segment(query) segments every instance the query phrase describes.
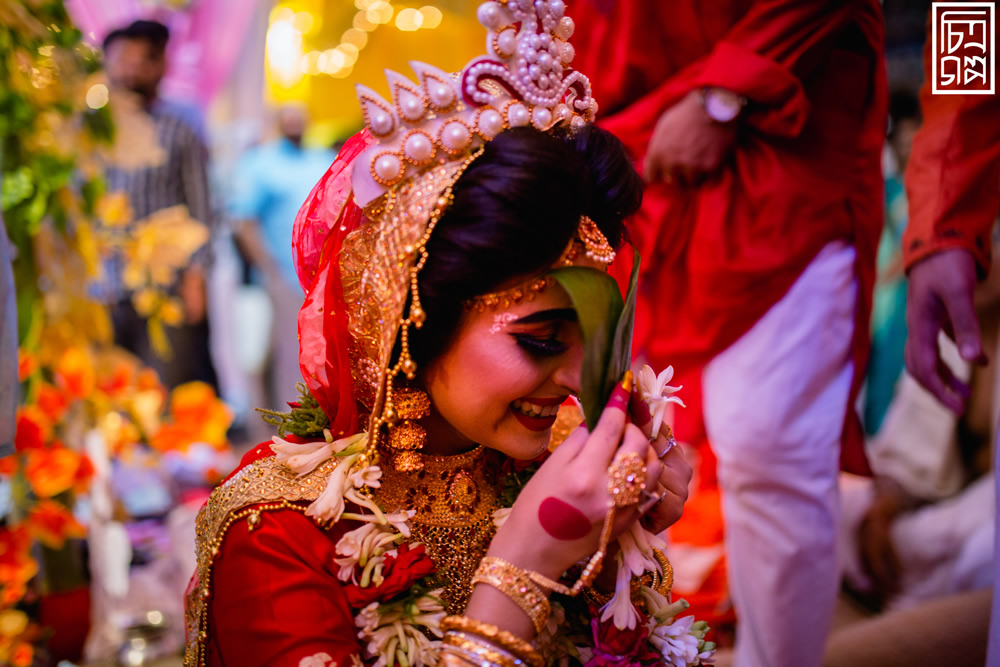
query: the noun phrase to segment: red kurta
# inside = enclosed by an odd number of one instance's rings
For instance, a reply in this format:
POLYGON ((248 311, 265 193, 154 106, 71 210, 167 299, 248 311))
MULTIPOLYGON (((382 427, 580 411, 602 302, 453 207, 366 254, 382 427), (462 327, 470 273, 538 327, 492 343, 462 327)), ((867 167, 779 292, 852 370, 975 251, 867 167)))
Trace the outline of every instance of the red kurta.
POLYGON ((1000 209, 1000 95, 935 95, 930 91, 931 45, 928 40, 924 54, 927 80, 921 90, 922 126, 915 138, 905 177, 909 211, 909 222, 904 234, 904 254, 907 270, 930 254, 950 248, 964 248, 974 254, 982 277, 988 272, 992 245, 990 234, 1000 209))
MULTIPOLYGON (((750 99, 736 147, 720 171, 697 188, 650 185, 633 230, 643 257, 643 286, 637 325, 637 345, 657 367, 673 363, 690 390, 699 386, 701 366, 744 334, 788 289, 821 248, 834 240, 845 239, 857 248, 860 290, 855 346, 856 389, 860 386, 866 355, 875 252, 882 222, 882 180, 879 160, 887 118, 881 9, 877 1, 721 0, 709 3, 695 0, 578 0, 569 9, 577 25, 575 67, 589 75, 600 108, 599 123, 619 136, 640 163, 659 115, 689 92, 704 86, 722 86, 750 99)), ((842 463, 847 470, 866 472, 861 427, 853 410, 847 417, 842 463)), ((703 428, 696 409, 678 414, 678 433, 687 440, 700 440, 703 428)))

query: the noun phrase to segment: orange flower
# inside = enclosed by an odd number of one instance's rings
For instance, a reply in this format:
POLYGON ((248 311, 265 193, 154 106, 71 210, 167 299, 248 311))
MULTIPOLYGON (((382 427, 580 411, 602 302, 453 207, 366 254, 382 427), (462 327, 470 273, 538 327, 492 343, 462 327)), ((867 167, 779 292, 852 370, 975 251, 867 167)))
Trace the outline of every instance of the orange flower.
POLYGON ((14 667, 30 667, 33 663, 34 652, 31 644, 24 642, 18 642, 11 656, 11 661, 14 667))
POLYGON ((11 477, 17 470, 18 466, 18 457, 10 456, 0 458, 0 475, 11 477))
POLYGON ((6 528, 0 528, 0 608, 8 607, 18 602, 25 594, 26 584, 37 572, 37 564, 30 555, 31 543, 31 536, 23 525, 12 529, 6 528))
POLYGON ((224 403, 218 399, 211 386, 201 382, 192 382, 175 387, 171 395, 170 413, 173 423, 163 425, 152 438, 151 443, 154 448, 160 451, 175 449, 185 450, 193 442, 203 442, 220 449, 227 447, 226 432, 232 420, 232 415, 224 403))
POLYGON ((95 375, 92 360, 86 350, 80 347, 70 347, 60 357, 55 368, 56 383, 72 395, 81 398, 85 398, 93 391, 95 384, 95 375))
POLYGON ((51 421, 55 422, 59 421, 65 412, 69 404, 70 398, 62 391, 56 387, 47 383, 43 383, 39 387, 36 397, 36 403, 39 407, 51 421))
POLYGON ((52 436, 52 428, 49 419, 39 407, 32 405, 22 406, 18 411, 15 438, 15 446, 18 451, 25 451, 43 448, 52 436))
POLYGON ((163 386, 160 381, 158 376, 155 371, 149 368, 143 368, 138 374, 136 381, 137 389, 141 391, 150 390, 158 390, 163 391, 163 386))
POLYGON ((134 365, 124 360, 118 360, 115 364, 110 374, 101 376, 97 381, 97 385, 100 390, 113 397, 117 397, 123 393, 130 390, 135 378, 134 365))
POLYGON ((89 489, 90 481, 95 471, 93 464, 86 455, 80 455, 80 462, 74 477, 73 486, 74 493, 84 493, 89 489))
POLYGON ((48 449, 29 450, 26 455, 25 474, 35 494, 40 497, 47 498, 52 497, 69 489, 74 484, 81 459, 80 455, 58 443, 54 443, 55 447, 48 449))
POLYGON ((30 351, 20 347, 19 352, 18 374, 20 383, 24 381, 38 370, 38 361, 36 356, 30 351))
POLYGON ((30 534, 45 545, 53 549, 61 548, 67 538, 77 538, 85 536, 85 529, 68 510, 68 509, 59 503, 51 500, 43 500, 31 509, 26 520, 26 525, 30 534))

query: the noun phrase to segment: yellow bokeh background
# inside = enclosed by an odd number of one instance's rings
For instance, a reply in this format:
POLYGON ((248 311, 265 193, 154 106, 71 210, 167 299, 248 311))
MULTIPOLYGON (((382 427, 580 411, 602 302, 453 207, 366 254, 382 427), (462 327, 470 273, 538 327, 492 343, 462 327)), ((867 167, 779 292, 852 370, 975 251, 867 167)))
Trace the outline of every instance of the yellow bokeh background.
POLYGON ((471 58, 485 53, 486 32, 476 20, 476 9, 480 3, 473 0, 432 0, 421 2, 391 2, 384 0, 287 0, 276 5, 270 14, 265 57, 267 95, 270 102, 277 104, 295 100, 306 103, 314 120, 333 136, 344 137, 362 127, 362 118, 354 87, 357 82, 368 86, 390 99, 384 71, 389 68, 411 78, 415 77, 407 62, 414 60, 425 62, 449 72, 459 71, 471 58))

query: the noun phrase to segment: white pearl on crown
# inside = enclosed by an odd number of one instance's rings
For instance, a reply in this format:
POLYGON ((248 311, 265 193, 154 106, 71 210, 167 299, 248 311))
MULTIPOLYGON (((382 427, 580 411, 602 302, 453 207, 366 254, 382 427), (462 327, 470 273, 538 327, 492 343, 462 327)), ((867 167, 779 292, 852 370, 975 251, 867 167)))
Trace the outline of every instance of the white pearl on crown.
POLYGON ((479 6, 477 13, 477 17, 480 23, 489 30, 495 30, 501 23, 502 19, 501 6, 496 2, 487 2, 479 6))
POLYGON ((544 33, 538 36, 538 42, 542 48, 546 49, 552 44, 552 39, 550 35, 546 33, 544 33))
POLYGON ((399 176, 401 168, 401 163, 397 155, 387 154, 377 158, 374 165, 374 171, 377 177, 385 181, 393 181, 399 176))
POLYGON ((393 120, 391 115, 380 109, 370 116, 370 124, 372 132, 378 136, 387 134, 393 130, 393 120))
POLYGON ((471 138, 469 130, 463 123, 456 121, 451 121, 443 127, 440 135, 442 144, 451 152, 457 152, 463 150, 469 145, 471 138))
POLYGON ((523 52, 523 57, 530 63, 534 63, 538 60, 539 56, 538 52, 534 48, 529 48, 523 52))
POLYGON ((424 114, 426 107, 423 99, 404 89, 399 91, 399 113, 405 120, 413 122, 419 120, 424 114))
POLYGON ((564 13, 566 8, 565 3, 561 0, 551 0, 549 3, 549 7, 551 15, 557 19, 562 17, 564 13))
POLYGON ((528 125, 530 121, 530 115, 528 109, 523 104, 515 103, 508 108, 507 115, 508 124, 512 127, 519 127, 528 125))
POLYGON ((498 34, 496 44, 501 53, 499 55, 506 57, 512 56, 516 50, 517 46, 516 31, 512 28, 508 28, 498 34))
POLYGON ((454 102, 455 98, 454 90, 449 86, 445 84, 439 84, 429 88, 429 96, 434 106, 440 109, 448 108, 454 102))
POLYGON ((534 108, 531 115, 532 117, 532 124, 536 129, 543 130, 549 127, 552 121, 552 113, 549 109, 539 106, 534 108))
POLYGON ((567 65, 571 63, 575 57, 575 49, 568 41, 562 44, 560 51, 560 58, 563 64, 567 65))
POLYGON ((586 125, 586 121, 582 117, 578 116, 573 116, 571 123, 572 128, 579 129, 586 125))
POLYGON ((537 62, 538 66, 544 69, 548 69, 552 66, 553 62, 551 55, 547 52, 543 52, 538 55, 537 62))
POLYGON ((404 154, 411 160, 417 163, 423 163, 428 161, 434 156, 434 148, 433 144, 425 134, 418 132, 409 136, 404 143, 404 154))
POLYGON ((571 116, 571 112, 568 106, 564 103, 560 103, 555 107, 554 114, 557 121, 564 121, 571 116))
POLYGON ((560 21, 556 31, 557 35, 564 40, 568 40, 572 35, 575 29, 575 24, 572 18, 568 16, 564 16, 560 21))
POLYGON ((541 67, 538 65, 531 65, 528 69, 528 73, 531 79, 536 80, 540 77, 541 73, 541 67))
POLYGON ((492 139, 503 130, 503 119, 498 111, 491 109, 487 109, 480 114, 478 121, 478 129, 485 138, 492 139))

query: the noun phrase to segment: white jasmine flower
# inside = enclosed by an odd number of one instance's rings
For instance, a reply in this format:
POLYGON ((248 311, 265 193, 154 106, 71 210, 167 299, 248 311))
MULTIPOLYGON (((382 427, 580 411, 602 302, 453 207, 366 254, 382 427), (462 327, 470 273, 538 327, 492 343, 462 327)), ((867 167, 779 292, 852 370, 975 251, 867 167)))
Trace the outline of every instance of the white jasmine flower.
POLYGON ((681 399, 672 395, 681 390, 681 386, 674 387, 668 385, 674 374, 673 366, 669 366, 658 375, 646 364, 638 373, 638 383, 641 397, 647 404, 653 419, 652 434, 658 434, 668 404, 673 403, 686 407, 681 399))
POLYGON ((625 565, 631 575, 639 576, 648 571, 658 570, 659 566, 654 558, 652 548, 649 543, 646 532, 639 523, 636 522, 618 538, 621 554, 625 565))
POLYGON ((639 619, 638 613, 631 601, 631 592, 630 587, 631 573, 624 563, 623 555, 619 553, 616 557, 617 569, 615 593, 612 598, 605 606, 600 621, 604 622, 613 617, 614 626, 620 630, 627 629, 634 629, 639 619))
POLYGON ((360 629, 359 638, 365 638, 375 631, 379 624, 380 617, 378 609, 379 607, 379 602, 372 602, 356 614, 355 619, 356 626, 360 629))
POLYGON ((338 579, 345 582, 351 580, 354 573, 354 569, 361 559, 365 540, 374 532, 378 530, 374 524, 365 524, 360 527, 344 534, 338 542, 335 551, 342 558, 335 558, 334 562, 339 566, 338 579))
POLYGON ((271 449, 275 453, 277 461, 284 464, 299 476, 305 475, 311 472, 320 464, 329 459, 333 452, 333 445, 324 441, 305 443, 291 443, 275 435, 272 439, 271 449))
POLYGON ((494 524, 498 529, 507 521, 513 508, 501 508, 494 511, 492 518, 494 524))
POLYGON ((354 488, 359 489, 363 487, 378 488, 381 486, 380 480, 382 472, 379 466, 368 466, 365 468, 352 472, 350 476, 350 483, 354 488))
POLYGON ((664 664, 673 667, 688 667, 699 663, 699 638, 690 633, 694 619, 693 615, 676 620, 671 623, 659 625, 652 630, 649 640, 659 651, 664 659, 664 664))
POLYGON ((339 463, 328 478, 326 487, 317 499, 312 502, 305 512, 307 516, 315 517, 321 521, 328 521, 335 522, 339 520, 345 509, 344 491, 348 476, 354 464, 361 455, 353 455, 339 463))

